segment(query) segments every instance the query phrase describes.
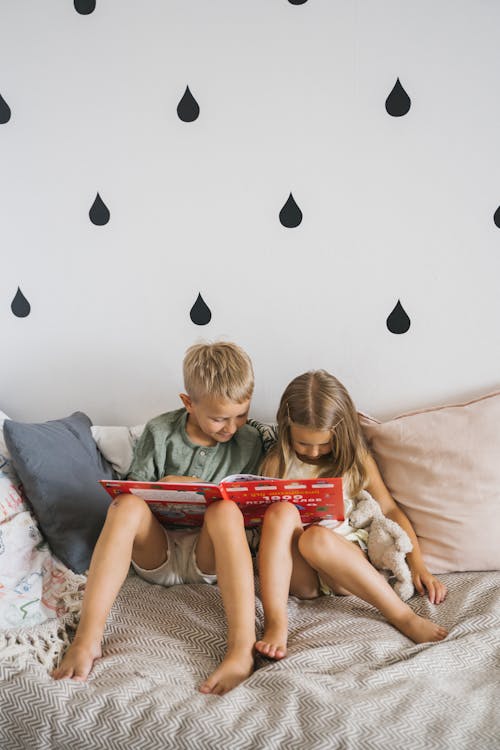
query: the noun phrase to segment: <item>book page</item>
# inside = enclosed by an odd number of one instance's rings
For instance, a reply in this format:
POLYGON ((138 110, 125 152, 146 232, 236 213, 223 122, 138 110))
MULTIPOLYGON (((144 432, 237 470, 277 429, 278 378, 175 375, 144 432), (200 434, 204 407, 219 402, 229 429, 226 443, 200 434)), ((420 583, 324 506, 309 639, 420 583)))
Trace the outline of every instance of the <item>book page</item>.
POLYGON ((238 482, 245 482, 267 480, 272 480, 273 478, 265 476, 256 475, 248 474, 236 474, 232 475, 229 475, 221 480, 221 483, 238 482))
POLYGON ((158 489, 140 489, 130 488, 130 493, 138 496, 147 501, 167 501, 171 503, 185 503, 206 505, 205 496, 199 493, 191 491, 158 489))

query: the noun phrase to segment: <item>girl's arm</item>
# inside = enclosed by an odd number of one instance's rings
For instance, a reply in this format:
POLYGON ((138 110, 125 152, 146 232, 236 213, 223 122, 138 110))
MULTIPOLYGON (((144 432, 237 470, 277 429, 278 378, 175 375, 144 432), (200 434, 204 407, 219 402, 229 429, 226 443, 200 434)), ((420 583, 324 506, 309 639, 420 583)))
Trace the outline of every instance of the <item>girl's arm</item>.
POLYGON ((418 540, 414 530, 408 518, 398 506, 390 494, 385 484, 375 461, 368 453, 365 463, 368 479, 367 490, 378 502, 385 516, 397 523, 406 531, 413 545, 413 551, 407 554, 406 558, 411 571, 414 585, 421 596, 427 591, 430 602, 434 604, 439 604, 445 599, 447 592, 446 586, 428 571, 423 560, 418 540))

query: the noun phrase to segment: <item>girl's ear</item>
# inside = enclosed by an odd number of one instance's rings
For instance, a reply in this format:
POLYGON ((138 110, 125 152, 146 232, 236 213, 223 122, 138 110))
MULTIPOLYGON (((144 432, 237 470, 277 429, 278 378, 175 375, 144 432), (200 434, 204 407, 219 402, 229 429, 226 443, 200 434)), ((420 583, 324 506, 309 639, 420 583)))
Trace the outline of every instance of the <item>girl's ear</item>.
POLYGON ((188 412, 189 413, 193 412, 192 411, 193 406, 191 398, 186 394, 182 392, 179 396, 184 406, 188 412))

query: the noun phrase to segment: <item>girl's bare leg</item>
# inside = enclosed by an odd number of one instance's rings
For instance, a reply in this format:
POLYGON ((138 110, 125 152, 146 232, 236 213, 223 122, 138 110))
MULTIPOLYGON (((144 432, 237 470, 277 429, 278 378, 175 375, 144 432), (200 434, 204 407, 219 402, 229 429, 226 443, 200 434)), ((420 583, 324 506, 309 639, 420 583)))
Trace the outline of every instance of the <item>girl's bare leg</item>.
POLYGON ((275 659, 282 659, 286 654, 288 630, 287 601, 289 593, 302 598, 316 598, 319 594, 318 576, 299 552, 298 541, 303 531, 299 511, 290 503, 273 503, 265 512, 258 557, 261 596, 264 610, 264 632, 262 638, 255 643, 255 648, 264 656, 275 659))
POLYGON ((416 643, 442 640, 448 634, 445 629, 414 613, 408 605, 400 599, 388 583, 371 564, 357 545, 344 539, 333 531, 321 526, 310 526, 299 539, 299 548, 302 555, 336 593, 343 594, 353 594, 376 607, 390 623, 416 643))
POLYGON ((82 607, 80 621, 73 642, 67 651, 59 667, 51 675, 56 679, 69 678, 81 681, 86 680, 95 659, 101 657, 101 643, 107 618, 118 593, 127 575, 132 557, 139 566, 148 569, 153 569, 164 563, 168 553, 168 543, 163 529, 153 516, 144 501, 133 495, 124 494, 117 497, 110 505, 105 522, 92 556, 82 607))
POLYGON ((216 573, 227 622, 227 649, 225 657, 219 666, 200 686, 200 692, 221 695, 227 692, 252 674, 254 667, 255 613, 254 575, 251 555, 245 533, 243 518, 241 512, 235 503, 228 501, 220 501, 210 505, 205 514, 204 522, 197 545, 196 558, 198 567, 205 573, 216 573))

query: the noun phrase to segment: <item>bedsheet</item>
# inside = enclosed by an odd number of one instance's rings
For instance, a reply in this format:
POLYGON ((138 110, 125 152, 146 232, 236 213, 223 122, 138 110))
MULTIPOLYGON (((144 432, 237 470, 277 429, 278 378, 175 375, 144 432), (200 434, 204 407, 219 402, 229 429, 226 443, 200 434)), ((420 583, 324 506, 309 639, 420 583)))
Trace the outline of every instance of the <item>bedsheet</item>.
MULTIPOLYGON (((313 601, 289 600, 290 634, 288 657, 277 663, 259 658, 253 676, 224 697, 201 695, 197 685, 214 669, 224 653, 225 625, 218 587, 205 585, 183 585, 167 589, 149 584, 130 573, 109 617, 102 656, 85 684, 51 680, 46 669, 30 653, 0 661, 0 746, 5 750, 85 750, 134 748, 157 749, 269 750, 275 748, 318 750, 336 748, 350 750, 403 749, 498 750, 500 734, 500 669, 500 573, 451 573, 442 577, 449 587, 448 599, 438 608, 416 595, 409 602, 415 610, 437 620, 451 631, 442 643, 415 645, 388 624, 374 608, 354 597, 326 597, 313 601)), ((256 598, 258 621, 262 626, 262 609, 256 598)))

